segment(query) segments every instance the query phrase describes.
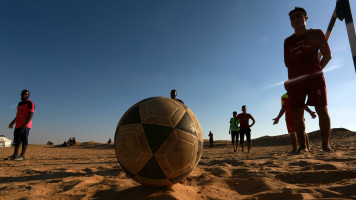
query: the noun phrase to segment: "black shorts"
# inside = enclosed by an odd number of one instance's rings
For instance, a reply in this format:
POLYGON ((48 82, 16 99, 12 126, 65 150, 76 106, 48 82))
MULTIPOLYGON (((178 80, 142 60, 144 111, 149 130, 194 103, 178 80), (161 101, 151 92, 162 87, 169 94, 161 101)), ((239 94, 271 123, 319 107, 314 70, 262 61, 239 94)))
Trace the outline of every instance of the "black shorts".
POLYGON ((16 145, 20 145, 22 143, 24 145, 28 145, 28 137, 30 129, 31 128, 27 128, 24 130, 21 128, 15 128, 14 133, 14 144, 16 145))
POLYGON ((251 130, 250 128, 246 128, 244 129, 240 129, 240 144, 243 144, 244 140, 244 135, 246 135, 247 142, 250 143, 251 143, 251 130))
POLYGON ((239 138, 238 140, 239 136, 239 132, 237 131, 231 131, 231 135, 232 143, 234 143, 236 139, 236 142, 238 142, 239 138))

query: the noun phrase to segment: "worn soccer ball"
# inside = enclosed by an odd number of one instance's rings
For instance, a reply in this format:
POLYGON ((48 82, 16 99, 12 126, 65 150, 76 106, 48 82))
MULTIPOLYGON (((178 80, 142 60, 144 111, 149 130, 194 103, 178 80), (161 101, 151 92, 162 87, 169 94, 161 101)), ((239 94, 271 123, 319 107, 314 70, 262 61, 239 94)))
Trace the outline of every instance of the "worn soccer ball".
POLYGON ((115 135, 115 148, 116 156, 122 168, 126 174, 142 185, 157 187, 169 186, 182 180, 190 174, 199 161, 201 157, 203 149, 203 134, 198 120, 192 111, 185 105, 175 100, 164 97, 153 97, 141 101, 132 106, 123 116, 118 124, 115 135))

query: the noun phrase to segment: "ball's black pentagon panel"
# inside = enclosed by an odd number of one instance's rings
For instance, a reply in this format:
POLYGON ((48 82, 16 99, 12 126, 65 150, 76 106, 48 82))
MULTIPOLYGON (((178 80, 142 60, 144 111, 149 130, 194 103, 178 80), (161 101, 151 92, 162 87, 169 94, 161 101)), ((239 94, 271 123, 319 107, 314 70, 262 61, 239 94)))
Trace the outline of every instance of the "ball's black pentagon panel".
POLYGON ((194 123, 194 122, 190 116, 188 112, 186 112, 175 128, 178 129, 185 131, 193 135, 196 135, 196 129, 194 123))
POLYGON ((154 157, 152 157, 152 158, 144 167, 138 174, 139 176, 151 179, 167 179, 165 175, 162 171, 159 165, 154 157))
POLYGON ((141 120, 139 110, 139 104, 136 104, 135 106, 126 113, 125 112, 125 116, 123 117, 120 125, 133 124, 137 123, 141 123, 141 120))
POLYGON ((203 143, 203 135, 201 127, 199 122, 197 118, 193 112, 188 108, 187 107, 187 111, 192 119, 194 123, 196 130, 196 135, 200 141, 201 140, 203 143))
POLYGON ((158 150, 161 145, 171 133, 173 129, 173 128, 163 126, 159 125, 147 124, 143 124, 143 126, 146 136, 148 142, 150 146, 153 153, 154 153, 158 150))

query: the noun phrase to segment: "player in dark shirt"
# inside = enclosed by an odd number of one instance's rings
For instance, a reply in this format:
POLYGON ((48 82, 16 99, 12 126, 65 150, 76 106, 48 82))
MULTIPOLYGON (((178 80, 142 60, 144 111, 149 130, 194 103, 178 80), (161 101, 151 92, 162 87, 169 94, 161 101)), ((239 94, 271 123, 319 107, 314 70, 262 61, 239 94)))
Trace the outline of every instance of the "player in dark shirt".
POLYGON ((236 120, 235 121, 237 127, 237 122, 239 119, 240 123, 240 132, 239 130, 240 136, 240 145, 242 149, 242 152, 244 152, 244 135, 246 135, 246 137, 248 144, 248 153, 249 153, 252 146, 251 135, 251 130, 250 128, 255 124, 255 120, 247 111, 246 105, 243 105, 242 108, 242 112, 244 112, 236 116, 236 120), (249 120, 250 118, 253 122, 250 126, 249 122, 249 120))
POLYGON ((177 92, 174 88, 172 91, 171 89, 170 97, 171 95, 171 99, 173 99, 182 103, 183 104, 185 103, 181 100, 176 98, 177 94, 177 92))

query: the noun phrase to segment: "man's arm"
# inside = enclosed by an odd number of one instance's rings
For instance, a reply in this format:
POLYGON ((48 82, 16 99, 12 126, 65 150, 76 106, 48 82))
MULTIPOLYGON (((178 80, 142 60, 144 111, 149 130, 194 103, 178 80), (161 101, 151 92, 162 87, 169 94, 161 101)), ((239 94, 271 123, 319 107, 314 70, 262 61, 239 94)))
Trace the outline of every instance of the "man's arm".
POLYGON ((280 118, 282 117, 285 112, 285 108, 283 105, 277 117, 272 120, 274 121, 273 124, 274 125, 278 123, 280 118))
POLYGON ((29 116, 27 120, 23 126, 21 127, 22 129, 26 129, 28 124, 32 119, 34 112, 30 112, 29 116))
POLYGON ((322 58, 320 61, 321 68, 324 69, 325 67, 331 59, 332 58, 330 49, 325 36, 321 30, 320 33, 320 51, 323 57, 322 58))
POLYGON ((16 116, 13 121, 9 124, 9 128, 13 128, 13 124, 14 125, 16 121, 16 116))
POLYGON ((231 126, 232 126, 231 122, 232 123, 230 118, 230 122, 228 123, 230 123, 229 130, 229 134, 231 134, 231 126))
POLYGON ((235 126, 238 127, 238 122, 237 124, 238 118, 237 116, 234 121, 235 126))
POLYGON ((255 123, 255 119, 251 116, 253 115, 250 115, 250 119, 252 119, 253 123, 248 127, 252 127, 255 123))
POLYGON ((309 107, 306 105, 304 105, 304 110, 305 110, 310 114, 313 119, 316 117, 315 112, 311 111, 309 107))

